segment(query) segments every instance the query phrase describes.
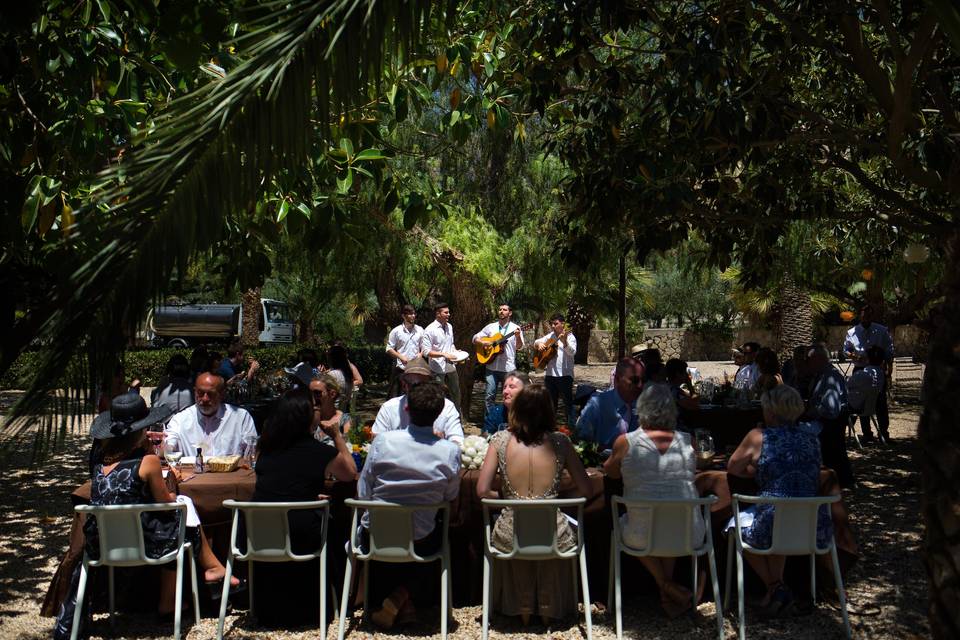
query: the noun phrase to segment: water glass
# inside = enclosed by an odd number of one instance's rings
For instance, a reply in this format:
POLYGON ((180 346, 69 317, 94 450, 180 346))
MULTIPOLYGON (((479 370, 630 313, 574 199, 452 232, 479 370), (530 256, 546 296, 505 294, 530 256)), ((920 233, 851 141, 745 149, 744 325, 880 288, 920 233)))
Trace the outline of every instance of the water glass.
POLYGON ((255 469, 258 443, 259 439, 258 436, 252 435, 244 437, 241 447, 241 455, 244 461, 249 465, 251 469, 255 469))
POLYGON ((709 465, 712 461, 715 453, 714 442, 711 433, 706 430, 697 430, 695 434, 697 455, 698 465, 704 467, 709 465))

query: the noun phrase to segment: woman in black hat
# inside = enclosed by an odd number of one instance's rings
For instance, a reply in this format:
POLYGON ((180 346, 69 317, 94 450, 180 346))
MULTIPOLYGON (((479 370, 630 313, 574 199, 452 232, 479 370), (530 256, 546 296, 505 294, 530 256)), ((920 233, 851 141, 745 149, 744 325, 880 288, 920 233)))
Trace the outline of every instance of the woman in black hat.
MULTIPOLYGON (((91 505, 142 504, 176 502, 177 495, 168 491, 161 469, 160 459, 147 448, 147 428, 162 422, 170 416, 170 408, 161 405, 148 410, 140 395, 127 393, 113 398, 110 409, 98 415, 91 426, 91 436, 100 442, 100 460, 92 469, 91 505)), ((146 554, 158 558, 176 548, 180 512, 156 512, 141 514, 146 554)), ((208 584, 222 582, 226 569, 215 556, 201 531, 198 519, 196 527, 188 526, 187 535, 198 551, 198 560, 208 584)), ((175 564, 163 565, 158 609, 161 615, 172 612, 174 607, 176 579, 175 564)), ((99 555, 98 533, 95 519, 89 516, 84 528, 86 538, 86 551, 92 558, 99 555)), ((178 470, 170 469, 171 473, 179 479, 178 470)), ((235 587, 241 584, 235 579, 231 580, 235 587)), ((190 503, 187 510, 194 510, 190 503)))

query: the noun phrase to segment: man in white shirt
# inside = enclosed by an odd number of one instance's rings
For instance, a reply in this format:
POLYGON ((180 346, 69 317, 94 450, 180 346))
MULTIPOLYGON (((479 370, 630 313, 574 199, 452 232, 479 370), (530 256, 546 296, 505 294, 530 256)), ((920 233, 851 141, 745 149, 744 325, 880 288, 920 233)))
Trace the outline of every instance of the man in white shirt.
MULTIPOLYGON (((405 429, 410 426, 411 420, 407 395, 410 389, 420 384, 430 381, 433 377, 431 370, 421 356, 409 361, 400 380, 404 395, 389 399, 380 407, 372 428, 374 436, 391 431, 405 429)), ((460 415, 455 405, 449 399, 445 399, 444 405, 440 414, 433 424, 434 432, 439 436, 459 444, 463 442, 464 436, 460 415)))
POLYGON ((512 321, 512 308, 507 304, 501 304, 498 308, 498 320, 487 325, 472 337, 474 345, 480 345, 483 338, 490 338, 498 334, 505 338, 512 334, 513 338, 504 343, 500 352, 485 364, 486 378, 485 405, 485 413, 494 405, 498 386, 502 386, 506 374, 516 370, 516 351, 524 345, 521 328, 512 321))
POLYGON ((459 413, 461 395, 457 371, 454 364, 457 358, 455 352, 453 327, 449 320, 451 314, 448 303, 438 303, 435 307, 435 321, 426 327, 422 336, 421 351, 425 357, 429 359, 429 367, 435 378, 446 386, 448 396, 453 402, 459 413))
POLYGON ((401 308, 402 323, 392 329, 388 337, 386 348, 387 353, 397 360, 391 373, 388 398, 392 398, 400 395, 400 380, 407 362, 421 355, 421 345, 424 329, 415 323, 416 317, 416 311, 412 305, 406 304, 401 308))
MULTIPOLYGON (((458 445, 438 437, 434 426, 447 402, 441 384, 434 382, 423 382, 408 390, 409 425, 404 428, 380 434, 374 440, 357 484, 357 496, 363 500, 374 500, 409 505, 449 502, 457 497, 460 487, 460 449, 458 445)), ((391 628, 399 610, 412 613, 412 601, 421 606, 427 603, 416 600, 426 595, 423 587, 430 570, 422 565, 399 565, 392 563, 382 563, 376 576, 371 576, 370 584, 380 591, 392 589, 391 595, 372 616, 374 623, 383 628, 391 628)), ((437 511, 416 511, 413 515, 414 550, 421 555, 428 555, 440 550, 444 533, 437 522, 437 511)), ((369 514, 364 514, 361 523, 361 549, 369 547, 369 514)), ((382 595, 371 591, 371 602, 379 602, 382 595)))
POLYGON ((740 348, 743 358, 743 364, 736 373, 734 381, 734 388, 739 389, 753 389, 756 383, 758 375, 757 366, 755 362, 757 353, 760 349, 760 345, 755 342, 746 342, 740 348))
POLYGON ((185 456, 196 456, 198 448, 202 448, 203 457, 240 454, 244 437, 257 435, 255 424, 249 413, 244 409, 224 403, 225 385, 224 379, 218 373, 203 373, 197 377, 194 388, 195 404, 174 415, 167 425, 165 432, 168 440, 175 440, 180 451, 185 456))
POLYGON ((562 396, 567 417, 567 424, 572 427, 575 423, 575 417, 573 403, 574 359, 577 349, 576 337, 566 329, 564 315, 556 314, 550 318, 550 324, 552 331, 534 342, 536 350, 542 353, 550 345, 555 348, 557 354, 548 361, 545 371, 544 384, 552 398, 555 412, 558 406, 558 401, 562 396))
MULTIPOLYGON (((883 366, 885 378, 892 373, 892 365, 894 353, 894 345, 889 332, 885 326, 874 322, 874 311, 871 305, 867 304, 861 308, 859 324, 848 330, 844 343, 843 349, 846 356, 854 362, 854 373, 865 367, 869 364, 868 351, 873 347, 877 347, 883 351, 883 366)), ((886 384, 878 396, 876 406, 876 414, 879 433, 884 440, 889 440, 889 415, 886 388, 886 384)), ((861 424, 866 437, 869 432, 869 424, 865 425, 861 424)))

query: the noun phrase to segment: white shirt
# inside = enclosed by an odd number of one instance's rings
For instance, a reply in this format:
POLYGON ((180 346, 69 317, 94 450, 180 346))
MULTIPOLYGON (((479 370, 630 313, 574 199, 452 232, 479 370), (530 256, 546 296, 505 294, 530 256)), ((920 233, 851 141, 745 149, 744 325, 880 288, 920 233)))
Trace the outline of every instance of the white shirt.
MULTIPOLYGON (((406 395, 402 395, 386 401, 379 410, 372 428, 372 432, 375 436, 389 431, 405 429, 411 424, 406 395)), ((463 442, 464 436, 460 415, 453 402, 446 398, 444 398, 444 407, 440 415, 434 423, 433 428, 435 432, 443 434, 445 438, 459 444, 463 442)))
MULTIPOLYGON (((558 342, 555 346, 557 347, 557 353, 555 357, 549 361, 545 370, 545 376, 551 377, 573 376, 574 370, 574 359, 577 349, 577 342, 576 338, 572 333, 568 333, 565 338, 566 347, 562 347, 558 342)), ((556 337, 556 333, 552 331, 534 342, 534 344, 542 344, 556 337)))
POLYGON ((864 407, 866 396, 872 389, 876 389, 878 393, 882 391, 884 380, 884 374, 880 367, 869 365, 863 368, 855 370, 846 382, 847 390, 847 397, 848 405, 855 411, 861 411, 864 407))
MULTIPOLYGON (((516 357, 517 341, 515 337, 511 335, 509 340, 503 344, 501 352, 485 364, 487 371, 510 372, 516 369, 515 361, 516 357)), ((520 327, 509 320, 505 325, 501 325, 497 322, 490 323, 473 336, 473 340, 491 337, 499 333, 505 338, 520 327)), ((521 331, 520 338, 520 346, 524 344, 523 336, 521 331)))
MULTIPOLYGON (((436 320, 425 328, 421 341, 421 350, 424 354, 430 351, 437 351, 451 354, 455 349, 453 327, 448 321, 445 328, 436 320)), ((439 374, 449 373, 456 370, 455 366, 440 355, 439 357, 429 358, 429 364, 432 371, 439 374)))
POLYGON ((884 350, 886 360, 892 360, 894 353, 894 348, 891 336, 884 325, 873 322, 866 329, 862 324, 858 324, 847 331, 843 349, 845 353, 853 352, 855 363, 860 366, 865 365, 867 361, 866 354, 867 350, 873 346, 879 346, 884 350))
POLYGON ((758 375, 758 369, 756 363, 750 363, 742 366, 736 373, 733 386, 737 389, 753 389, 756 383, 758 375))
MULTIPOLYGON (((461 460, 460 447, 454 443, 438 438, 431 427, 410 426, 404 429, 391 431, 377 436, 373 441, 357 485, 357 497, 364 500, 375 500, 410 505, 449 502, 458 496, 460 485, 459 471, 461 460)), ((420 540, 432 532, 435 526, 436 511, 418 511, 413 514, 414 538, 420 540)), ((362 518, 362 526, 369 526, 369 517, 366 512, 362 518)))
POLYGON ((195 456, 197 446, 201 447, 205 457, 241 454, 243 439, 248 436, 258 436, 252 416, 244 409, 224 403, 216 414, 208 417, 203 415, 195 405, 181 411, 172 417, 165 430, 166 438, 175 438, 184 456, 195 456))
MULTIPOLYGON (((393 350, 408 358, 413 358, 419 356, 421 352, 421 342, 424 329, 415 323, 409 331, 402 322, 400 325, 392 329, 388 337, 386 348, 388 350, 393 350)), ((405 363, 398 358, 395 365, 401 369, 405 369, 405 363)))

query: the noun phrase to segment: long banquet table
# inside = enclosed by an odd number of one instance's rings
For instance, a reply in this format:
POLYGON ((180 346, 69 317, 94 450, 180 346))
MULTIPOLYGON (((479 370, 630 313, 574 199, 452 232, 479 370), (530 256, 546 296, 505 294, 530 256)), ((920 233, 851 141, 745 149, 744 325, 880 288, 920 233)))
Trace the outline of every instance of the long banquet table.
MULTIPOLYGON (((451 505, 450 530, 454 601, 457 606, 477 603, 481 600, 483 527, 482 504, 476 493, 479 471, 461 471, 459 496, 451 505)), ((225 499, 250 500, 253 495, 256 477, 254 471, 243 469, 228 473, 185 474, 186 479, 176 486, 176 491, 193 499, 215 553, 225 559, 229 543, 231 511, 221 506, 225 499)), ((606 591, 611 523, 608 496, 623 493, 620 481, 606 478, 599 469, 587 469, 591 490, 584 509, 584 528, 592 599, 597 601, 605 599, 606 591)), ((698 472, 695 483, 701 495, 714 494, 720 499, 711 507, 712 524, 720 574, 724 571, 725 545, 720 533, 730 516, 732 493, 756 493, 756 485, 751 481, 729 476, 725 471, 717 469, 698 472)), ((69 588, 70 575, 82 556, 84 541, 81 516, 76 514, 72 523, 69 548, 50 584, 41 611, 42 615, 53 616, 69 588)), ((850 528, 847 507, 841 501, 831 506, 838 548, 844 570, 853 564, 858 556, 857 544, 850 528)), ((355 495, 356 482, 328 482, 327 492, 331 497, 331 516, 346 528, 350 514, 343 501, 355 495)), ((833 470, 821 469, 820 495, 839 494, 840 490, 833 470)), ((89 503, 91 483, 85 482, 71 494, 73 505, 89 503)), ((570 477, 564 474, 559 497, 573 497, 575 489, 570 477)), ((799 579, 791 582, 808 583, 799 579)))

